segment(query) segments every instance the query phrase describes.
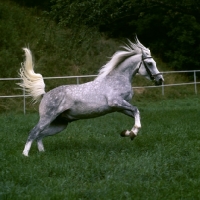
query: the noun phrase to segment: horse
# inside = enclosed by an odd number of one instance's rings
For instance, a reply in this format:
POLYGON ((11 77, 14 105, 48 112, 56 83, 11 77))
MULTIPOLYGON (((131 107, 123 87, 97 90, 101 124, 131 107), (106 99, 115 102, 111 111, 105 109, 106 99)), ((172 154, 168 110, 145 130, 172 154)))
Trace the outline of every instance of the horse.
POLYGON ((113 112, 118 112, 134 118, 134 125, 131 130, 126 130, 121 132, 121 137, 130 137, 132 141, 137 136, 138 132, 141 127, 140 117, 140 113, 137 107, 132 105, 130 101, 133 95, 132 82, 133 77, 138 73, 150 80, 154 81, 156 85, 162 85, 164 80, 162 74, 157 70, 156 63, 152 57, 149 48, 146 48, 136 37, 134 43, 129 40, 122 48, 122 50, 116 51, 105 65, 101 67, 97 76, 93 81, 75 85, 61 85, 45 93, 45 84, 42 75, 34 72, 34 64, 32 58, 32 54, 29 48, 23 48, 25 55, 25 59, 19 71, 22 81, 18 85, 24 89, 25 88, 26 92, 31 95, 34 102, 39 102, 39 120, 35 127, 30 131, 22 154, 28 156, 33 141, 36 140, 38 149, 42 153, 44 150, 42 139, 47 136, 53 135, 62 131, 66 128, 69 123, 77 120, 98 117, 113 112))

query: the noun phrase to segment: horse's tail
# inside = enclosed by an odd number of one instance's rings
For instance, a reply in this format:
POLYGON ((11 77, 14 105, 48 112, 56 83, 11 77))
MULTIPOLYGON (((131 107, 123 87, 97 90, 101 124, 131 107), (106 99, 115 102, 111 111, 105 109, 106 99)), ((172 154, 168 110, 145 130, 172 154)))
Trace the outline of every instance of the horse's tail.
POLYGON ((25 60, 21 65, 21 67, 19 73, 22 79, 22 82, 17 84, 26 90, 27 93, 32 96, 34 102, 36 102, 40 101, 43 95, 44 93, 45 95, 45 84, 43 78, 41 74, 36 74, 34 71, 34 63, 33 63, 31 51, 27 48, 23 48, 23 49, 25 52, 25 60))

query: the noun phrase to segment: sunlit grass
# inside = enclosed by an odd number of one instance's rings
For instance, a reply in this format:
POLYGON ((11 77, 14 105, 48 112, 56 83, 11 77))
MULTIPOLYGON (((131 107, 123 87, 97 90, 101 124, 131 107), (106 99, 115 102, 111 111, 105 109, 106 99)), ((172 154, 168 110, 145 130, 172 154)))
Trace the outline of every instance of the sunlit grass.
POLYGON ((128 138, 121 138, 119 135, 120 131, 131 128, 133 124, 133 120, 121 114, 115 113, 98 118, 78 121, 70 124, 66 130, 56 136, 50 137, 44 139, 45 153, 38 153, 35 142, 32 148, 28 159, 21 154, 29 131, 36 123, 38 119, 38 114, 26 114, 6 113, 0 115, 1 122, 0 127, 0 199, 117 199, 196 199, 200 198, 200 191, 199 187, 200 183, 200 136, 199 132, 200 128, 199 120, 200 116, 200 102, 199 97, 192 97, 181 100, 165 100, 154 102, 141 102, 137 105, 141 112, 142 129, 138 137, 133 142, 128 138))

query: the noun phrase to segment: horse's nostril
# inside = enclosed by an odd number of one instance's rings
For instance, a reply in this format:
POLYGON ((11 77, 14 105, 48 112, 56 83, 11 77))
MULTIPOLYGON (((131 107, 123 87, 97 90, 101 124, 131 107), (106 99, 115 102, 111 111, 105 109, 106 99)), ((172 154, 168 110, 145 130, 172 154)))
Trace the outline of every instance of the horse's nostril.
POLYGON ((163 84, 163 80, 164 79, 160 78, 156 81, 155 80, 155 85, 162 85, 163 84))

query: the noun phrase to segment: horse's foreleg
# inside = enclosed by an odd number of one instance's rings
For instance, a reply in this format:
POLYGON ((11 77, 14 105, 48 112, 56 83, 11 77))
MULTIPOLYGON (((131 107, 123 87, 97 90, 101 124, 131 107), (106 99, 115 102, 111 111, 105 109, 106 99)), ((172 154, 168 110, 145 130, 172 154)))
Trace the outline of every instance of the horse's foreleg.
POLYGON ((133 127, 130 131, 128 130, 124 130, 126 131, 121 132, 121 136, 124 137, 130 137, 132 141, 137 135, 137 132, 138 134, 140 127, 141 129, 140 114, 138 108, 133 116, 133 113, 129 111, 123 111, 123 113, 127 115, 135 118, 135 123, 133 127))
MULTIPOLYGON (((140 117, 139 111, 137 110, 134 117, 135 117, 135 123, 133 127, 130 131, 128 130, 124 130, 126 131, 121 132, 121 136, 124 137, 130 137, 132 141, 135 137, 136 137, 138 133, 140 128, 141 128, 140 117)), ((132 116, 133 118, 133 114, 129 111, 123 111, 123 113, 129 116, 132 116)))
POLYGON ((138 109, 136 107, 136 110, 134 114, 135 122, 135 123, 132 129, 131 130, 136 136, 138 132, 141 127, 140 117, 140 113, 138 109))
POLYGON ((119 112, 123 113, 135 119, 135 123, 131 131, 127 130, 123 131, 121 134, 122 137, 130 137, 132 141, 135 137, 136 137, 138 132, 141 127, 140 117, 140 113, 137 107, 136 107, 132 105, 128 102, 124 100, 123 101, 115 100, 113 100, 111 105, 116 108, 119 109, 119 112))

